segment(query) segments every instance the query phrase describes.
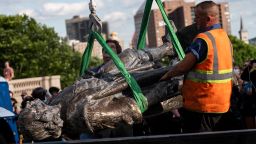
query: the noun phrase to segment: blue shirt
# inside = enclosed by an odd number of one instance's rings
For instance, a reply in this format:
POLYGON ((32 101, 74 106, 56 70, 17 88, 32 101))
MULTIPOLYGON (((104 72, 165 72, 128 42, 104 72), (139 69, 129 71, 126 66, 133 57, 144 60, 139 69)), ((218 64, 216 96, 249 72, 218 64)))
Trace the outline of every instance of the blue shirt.
MULTIPOLYGON (((203 61, 207 56, 207 44, 203 39, 199 38, 198 38, 186 49, 186 53, 187 53, 191 52, 196 58, 197 59, 197 63, 199 63, 203 61)), ((204 30, 201 30, 200 33, 201 33, 212 30, 216 29, 220 29, 221 27, 221 25, 220 24, 216 24, 214 25, 213 25, 209 27, 204 30)))

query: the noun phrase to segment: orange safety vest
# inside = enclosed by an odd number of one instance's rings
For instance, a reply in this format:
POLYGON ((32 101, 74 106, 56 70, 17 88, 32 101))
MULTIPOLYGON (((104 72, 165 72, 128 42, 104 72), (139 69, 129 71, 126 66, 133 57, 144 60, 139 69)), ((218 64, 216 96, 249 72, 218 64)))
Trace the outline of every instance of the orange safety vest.
POLYGON ((199 112, 210 113, 223 113, 227 112, 230 106, 230 102, 232 86, 232 81, 231 83, 233 69, 232 62, 232 54, 233 52, 231 44, 227 34, 223 29, 215 29, 202 33, 198 34, 195 39, 199 38, 204 40, 207 44, 208 51, 207 52, 207 56, 205 60, 200 63, 196 64, 192 69, 185 77, 182 90, 182 94, 184 98, 184 102, 183 104, 186 109, 199 112))

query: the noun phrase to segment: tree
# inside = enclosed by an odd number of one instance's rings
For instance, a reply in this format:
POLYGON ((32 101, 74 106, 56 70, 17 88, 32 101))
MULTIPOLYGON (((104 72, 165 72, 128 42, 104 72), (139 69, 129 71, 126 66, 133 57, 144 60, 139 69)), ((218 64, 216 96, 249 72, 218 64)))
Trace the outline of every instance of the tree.
POLYGON ((69 85, 78 77, 80 67, 81 59, 81 54, 72 51, 72 49, 65 43, 60 41, 60 38, 54 30, 53 28, 49 28, 45 25, 37 23, 34 19, 29 17, 25 15, 8 16, 0 15, 0 58, 1 68, 3 68, 3 63, 6 61, 10 61, 11 65, 15 71, 15 79, 22 78, 35 77, 51 75, 61 75, 61 81, 62 87, 69 85))
POLYGON ((229 36, 233 46, 234 53, 235 65, 242 66, 243 66, 244 62, 245 62, 251 59, 255 59, 256 53, 256 46, 247 44, 233 36, 229 36))

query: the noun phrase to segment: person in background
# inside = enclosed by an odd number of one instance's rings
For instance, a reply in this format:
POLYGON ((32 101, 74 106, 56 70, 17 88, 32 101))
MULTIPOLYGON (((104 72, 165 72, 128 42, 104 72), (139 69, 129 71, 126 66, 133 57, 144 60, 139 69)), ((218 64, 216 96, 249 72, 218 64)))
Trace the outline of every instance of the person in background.
MULTIPOLYGON (((110 46, 110 47, 116 54, 120 54, 122 51, 122 49, 118 41, 113 39, 110 39, 105 42, 110 46)), ((104 63, 109 62, 107 61, 111 60, 111 57, 103 50, 105 49, 102 50, 103 58, 104 63)))
POLYGON ((50 87, 49 90, 50 95, 51 93, 51 97, 48 101, 49 104, 52 100, 53 99, 58 96, 58 95, 60 91, 60 89, 56 87, 50 87))
MULTIPOLYGON (((112 34, 115 32, 111 33, 110 37, 107 41, 106 39, 106 42, 108 45, 113 51, 114 52, 118 55, 119 54, 122 52, 122 47, 120 45, 116 36, 116 34, 112 34)), ((100 65, 90 69, 91 70, 87 71, 93 74, 98 72, 102 65, 103 65, 109 61, 110 60, 111 60, 110 54, 109 56, 106 51, 102 48, 103 62, 104 63, 100 65)))
POLYGON ((33 97, 28 95, 26 91, 22 91, 21 96, 22 100, 20 108, 21 108, 21 110, 25 108, 28 101, 32 101, 35 99, 33 97))
POLYGON ((218 125, 223 115, 229 111, 232 86, 232 72, 233 68, 232 63, 232 49, 230 41, 226 32, 221 27, 219 20, 219 12, 218 5, 212 1, 205 1, 198 4, 195 9, 195 19, 197 27, 200 32, 195 38, 192 43, 188 48, 186 52, 185 58, 163 76, 160 80, 164 80, 172 78, 176 76, 185 75, 182 91, 183 99, 183 109, 181 114, 184 120, 183 123, 183 132, 194 132, 213 131, 218 130, 218 125))
POLYGON ((21 96, 21 97, 23 101, 25 97, 28 96, 27 92, 26 91, 22 91, 21 96))
POLYGON ((5 67, 3 71, 3 75, 6 80, 8 81, 12 80, 13 77, 14 79, 14 71, 12 67, 10 66, 8 61, 5 62, 5 67))
POLYGON ((19 114, 18 106, 17 105, 18 103, 16 99, 15 98, 11 98, 12 105, 13 107, 13 111, 15 114, 19 114))
POLYGON ((58 95, 60 91, 60 89, 56 87, 50 87, 49 89, 49 93, 54 97, 58 95))
POLYGON ((30 96, 25 96, 27 97, 24 97, 23 101, 21 103, 21 110, 25 108, 26 108, 27 102, 33 101, 34 99, 34 98, 30 96))
POLYGON ((256 112, 256 60, 251 60, 247 65, 243 71, 241 75, 241 79, 243 80, 243 86, 242 90, 243 104, 242 114, 244 121, 245 127, 249 129, 254 128, 256 128, 256 118, 255 120, 256 112))
POLYGON ((35 88, 32 92, 32 94, 31 94, 34 99, 40 99, 40 100, 45 102, 46 104, 51 97, 48 93, 47 90, 41 87, 39 87, 35 88))

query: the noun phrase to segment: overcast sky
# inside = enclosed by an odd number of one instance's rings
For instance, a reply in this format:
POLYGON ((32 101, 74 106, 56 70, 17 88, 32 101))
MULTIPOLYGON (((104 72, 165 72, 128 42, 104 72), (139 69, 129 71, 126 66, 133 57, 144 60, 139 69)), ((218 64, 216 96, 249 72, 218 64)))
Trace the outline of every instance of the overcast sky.
MULTIPOLYGON (((55 29, 59 34, 61 36, 66 36, 65 19, 69 19, 76 15, 84 16, 88 16, 89 14, 88 4, 90 0, 0 0, 1 3, 0 8, 0 14, 11 15, 25 13, 30 16, 34 18, 39 22, 55 29)), ((142 4, 144 0, 95 0, 97 5, 97 13, 100 18, 104 21, 108 21, 109 23, 110 32, 114 31, 118 33, 120 38, 125 40, 126 47, 129 44, 135 29, 133 16, 142 4)), ((245 29, 249 31, 249 38, 253 38, 256 37, 256 32, 255 28, 256 24, 256 7, 255 9, 256 0, 229 0, 231 17, 231 24, 232 34, 237 36, 240 25, 240 16, 244 17, 243 18, 244 24, 245 29)), ((196 0, 197 3, 203 0, 196 0)), ((222 0, 214 0, 217 2, 222 0)), ((185 0, 188 1, 194 1, 192 0, 185 0)))

